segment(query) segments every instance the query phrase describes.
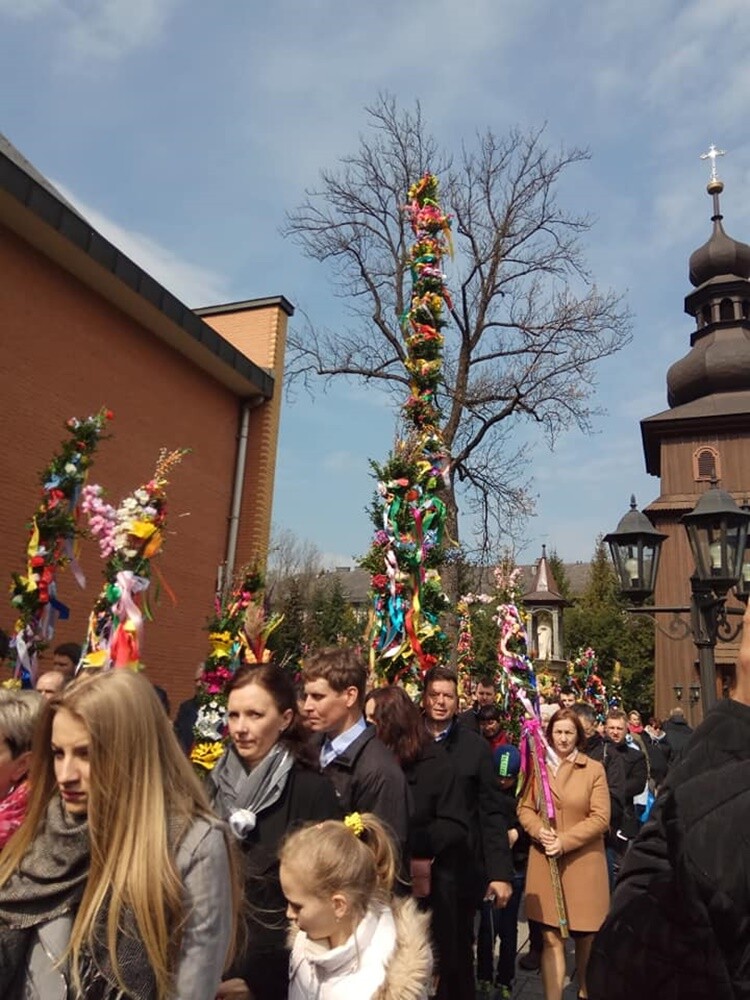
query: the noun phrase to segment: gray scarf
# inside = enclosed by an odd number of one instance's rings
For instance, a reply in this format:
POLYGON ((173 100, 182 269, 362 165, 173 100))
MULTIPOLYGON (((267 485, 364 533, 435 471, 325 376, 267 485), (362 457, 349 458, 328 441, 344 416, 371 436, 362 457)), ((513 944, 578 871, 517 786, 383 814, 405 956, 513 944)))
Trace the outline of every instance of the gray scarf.
POLYGON ((17 870, 0 889, 0 996, 10 995, 11 985, 22 977, 35 928, 65 914, 75 911, 83 894, 89 870, 88 823, 75 821, 66 814, 59 797, 55 796, 50 802, 44 822, 17 870))
POLYGON ((258 815, 272 806, 282 797, 295 758, 282 744, 276 743, 263 760, 248 772, 239 756, 233 747, 229 747, 210 774, 213 804, 223 819, 227 820, 234 834, 240 839, 246 838, 256 828, 258 815))
MULTIPOLYGON (((0 997, 13 997, 12 987, 23 983, 28 953, 36 928, 68 913, 74 914, 82 898, 89 872, 89 840, 87 823, 74 820, 66 814, 58 795, 50 801, 45 819, 17 870, 0 889, 0 997)), ((93 952, 82 955, 80 972, 83 991, 79 996, 91 1000, 111 1000, 125 996, 134 1000, 153 1000, 156 990, 152 969, 144 959, 144 949, 131 911, 124 911, 117 946, 117 957, 127 990, 124 995, 117 983, 106 944, 107 904, 99 912, 93 952)), ((176 824, 170 825, 170 841, 178 840, 176 824)))

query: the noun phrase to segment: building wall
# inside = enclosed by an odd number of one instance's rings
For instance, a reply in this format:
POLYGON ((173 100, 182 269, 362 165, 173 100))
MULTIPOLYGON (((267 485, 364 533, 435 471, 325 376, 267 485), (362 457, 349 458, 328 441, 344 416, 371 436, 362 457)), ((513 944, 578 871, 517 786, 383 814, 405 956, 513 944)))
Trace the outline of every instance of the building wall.
MULTIPOLYGON (((150 478, 160 447, 188 447, 192 451, 174 471, 169 490, 169 532, 164 551, 155 561, 177 597, 175 607, 163 592, 152 623, 146 625, 144 655, 151 679, 167 688, 174 705, 192 693, 193 671, 206 654, 205 622, 212 606, 217 570, 224 557, 240 405, 231 392, 7 230, 0 227, 0 308, 2 315, 3 450, 6 469, 0 517, 0 581, 9 581, 11 571, 23 569, 28 523, 39 499, 39 475, 65 435, 63 424, 71 416, 87 416, 104 404, 114 411, 110 439, 102 443, 92 468, 90 481, 101 483, 115 502, 150 478)), ((80 641, 85 634, 87 616, 101 582, 101 564, 95 543, 87 540, 81 548, 81 562, 89 583, 83 593, 68 572, 60 576, 60 598, 72 608, 69 622, 59 622, 55 642, 80 641)), ((12 608, 0 602, 0 625, 7 630, 13 625, 12 608)))
POLYGON ((275 470, 281 410, 283 374, 287 327, 287 315, 279 306, 262 308, 242 307, 228 313, 225 306, 220 313, 211 314, 210 310, 201 310, 202 318, 234 346, 258 365, 271 371, 275 378, 276 388, 273 398, 251 411, 247 458, 237 550, 236 568, 256 562, 265 563, 270 539, 275 470))
MULTIPOLYGON (((646 508, 657 529, 669 535, 663 545, 654 603, 659 606, 688 606, 690 602, 690 578, 694 570, 694 563, 681 516, 693 509, 699 498, 711 485, 707 482, 695 482, 693 456, 700 447, 710 446, 718 451, 722 489, 731 493, 740 505, 750 494, 750 439, 740 434, 704 434, 664 439, 661 445, 661 496, 646 508)), ((698 683, 697 650, 690 636, 674 639, 684 631, 670 614, 659 614, 655 640, 655 690, 657 714, 664 716, 678 703, 674 689, 677 684, 684 690, 681 704, 689 721, 696 723, 703 718, 700 703, 690 705, 689 687, 698 683)), ((715 654, 717 666, 717 694, 721 698, 731 677, 739 646, 738 640, 717 643, 715 654)), ((740 608, 740 603, 730 596, 729 607, 740 608)))

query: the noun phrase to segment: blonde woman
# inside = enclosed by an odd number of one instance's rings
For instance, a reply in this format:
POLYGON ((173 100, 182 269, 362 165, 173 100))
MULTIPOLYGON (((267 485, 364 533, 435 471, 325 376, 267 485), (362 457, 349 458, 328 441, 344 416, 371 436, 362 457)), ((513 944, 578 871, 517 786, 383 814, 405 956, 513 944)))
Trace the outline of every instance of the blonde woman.
POLYGON ((46 704, 38 727, 31 764, 29 808, 25 822, 0 855, 0 996, 7 1000, 35 997, 61 997, 91 1000, 169 1000, 208 1000, 215 995, 233 938, 237 901, 230 849, 223 825, 211 813, 202 788, 180 750, 163 709, 149 682, 125 669, 78 680, 46 704))

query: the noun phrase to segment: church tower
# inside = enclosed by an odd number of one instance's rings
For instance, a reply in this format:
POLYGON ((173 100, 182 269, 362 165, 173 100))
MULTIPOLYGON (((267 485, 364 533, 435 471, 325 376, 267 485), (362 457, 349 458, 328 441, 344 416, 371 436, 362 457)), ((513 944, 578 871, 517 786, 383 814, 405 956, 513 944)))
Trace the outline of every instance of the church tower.
MULTIPOLYGON (((723 229, 720 196, 725 186, 716 174, 716 148, 711 146, 712 172, 707 188, 713 204, 713 229, 709 240, 690 256, 689 278, 694 290, 685 298, 685 311, 695 322, 688 353, 672 365, 666 377, 669 409, 640 421, 647 472, 660 478, 660 496, 645 509, 655 527, 669 536, 663 547, 654 604, 671 607, 689 604, 693 563, 686 535, 680 521, 715 480, 742 506, 750 497, 750 246, 730 238, 723 229)), ((697 723, 701 716, 697 692, 698 677, 695 645, 689 636, 682 636, 680 623, 666 614, 659 614, 655 648, 655 694, 657 715, 666 716, 670 708, 681 705, 689 722, 697 723)), ((731 683, 738 643, 716 645, 717 697, 725 695, 731 683)))

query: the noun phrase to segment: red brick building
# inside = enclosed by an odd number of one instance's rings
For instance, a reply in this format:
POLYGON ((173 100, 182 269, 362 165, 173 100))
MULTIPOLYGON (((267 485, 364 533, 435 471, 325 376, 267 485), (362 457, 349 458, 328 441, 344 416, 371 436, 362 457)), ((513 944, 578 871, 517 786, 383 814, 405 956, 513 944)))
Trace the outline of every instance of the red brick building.
MULTIPOLYGON (((39 497, 38 476, 64 437, 63 423, 71 416, 85 416, 105 405, 115 412, 110 439, 101 444, 89 481, 101 483, 114 502, 150 477, 160 447, 188 447, 192 451, 174 473, 168 494, 170 504, 169 535, 158 565, 177 596, 176 607, 163 597, 145 634, 144 655, 152 679, 166 687, 174 704, 190 694, 195 667, 206 654, 205 622, 211 608, 219 567, 265 559, 269 538, 287 320, 294 309, 282 295, 192 311, 96 231, 7 141, 0 135, 0 311, 2 315, 2 437, 6 474, 0 513, 0 578, 9 581, 11 571, 23 569, 27 524, 39 497)), ((95 542, 85 542, 80 555, 89 586, 82 592, 69 573, 59 579, 61 599, 71 607, 70 621, 59 623, 55 641, 82 641, 87 617, 101 582, 102 565, 95 542)), ((9 602, 0 606, 0 625, 8 631, 14 620, 9 602)))

